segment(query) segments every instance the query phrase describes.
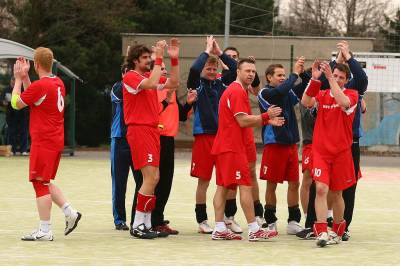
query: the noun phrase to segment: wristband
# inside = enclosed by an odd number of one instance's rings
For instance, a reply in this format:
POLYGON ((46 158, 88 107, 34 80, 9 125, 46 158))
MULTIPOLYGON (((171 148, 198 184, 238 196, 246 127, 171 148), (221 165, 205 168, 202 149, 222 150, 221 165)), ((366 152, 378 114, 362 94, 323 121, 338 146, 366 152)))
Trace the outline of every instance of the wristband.
POLYGON ((161 66, 163 61, 163 59, 161 58, 156 58, 154 64, 155 65, 161 66))
POLYGON ((13 93, 12 96, 11 101, 11 105, 13 109, 18 110, 17 103, 17 102, 20 98, 20 95, 15 93, 13 93))
POLYGON ((171 66, 177 66, 179 62, 178 58, 171 58, 171 66))
POLYGON ((321 81, 317 80, 315 80, 311 79, 305 91, 306 95, 310 96, 311 97, 315 97, 319 93, 321 85, 321 81))
POLYGON ((262 125, 264 126, 268 124, 270 118, 268 113, 266 112, 261 114, 262 121, 262 125))

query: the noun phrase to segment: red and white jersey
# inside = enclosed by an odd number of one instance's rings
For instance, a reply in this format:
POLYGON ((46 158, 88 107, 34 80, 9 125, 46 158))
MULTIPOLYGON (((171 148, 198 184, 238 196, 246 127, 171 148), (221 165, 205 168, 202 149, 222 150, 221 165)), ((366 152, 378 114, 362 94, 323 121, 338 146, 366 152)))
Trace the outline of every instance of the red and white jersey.
POLYGON ((30 134, 33 145, 39 145, 52 150, 61 151, 64 147, 64 106, 65 88, 61 79, 55 76, 46 76, 32 83, 20 96, 22 101, 30 107, 30 134))
POLYGON ((317 118, 315 123, 312 144, 313 142, 313 149, 323 156, 328 156, 337 154, 351 147, 353 139, 352 126, 358 99, 358 94, 356 90, 344 89, 343 92, 350 100, 350 107, 346 110, 339 106, 331 93, 331 89, 320 91, 315 98, 317 103, 317 118))
MULTIPOLYGON (((156 90, 148 89, 139 89, 140 84, 150 76, 150 72, 147 72, 142 75, 136 71, 132 70, 123 75, 123 106, 125 125, 145 125, 155 127, 157 127, 159 122, 160 104, 159 104, 156 90)), ((168 78, 161 76, 157 89, 163 89, 163 88, 168 78)))
POLYGON ((219 114, 218 129, 212 150, 212 154, 220 154, 226 152, 246 153, 245 145, 249 142, 249 139, 252 135, 252 131, 247 128, 241 128, 235 118, 235 116, 242 113, 247 114, 251 114, 251 109, 247 93, 240 83, 236 82, 231 83, 221 96, 219 106, 219 114))

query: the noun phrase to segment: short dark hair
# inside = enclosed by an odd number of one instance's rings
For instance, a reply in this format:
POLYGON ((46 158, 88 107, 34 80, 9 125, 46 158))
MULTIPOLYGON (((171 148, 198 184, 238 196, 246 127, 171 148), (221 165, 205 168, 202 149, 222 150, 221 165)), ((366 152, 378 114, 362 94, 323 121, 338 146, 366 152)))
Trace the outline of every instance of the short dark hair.
POLYGON ((345 73, 346 74, 346 78, 349 79, 351 74, 349 67, 345 64, 338 63, 334 66, 333 70, 338 69, 340 71, 345 73))
POLYGON ((283 65, 281 64, 272 64, 268 66, 265 72, 265 76, 267 80, 268 83, 269 81, 267 76, 270 75, 274 75, 275 71, 275 69, 280 68, 284 69, 283 65))
POLYGON ((140 44, 139 44, 129 48, 128 53, 125 64, 126 64, 129 70, 134 69, 135 67, 134 60, 138 60, 140 56, 146 53, 147 53, 151 54, 151 50, 144 45, 140 44))
POLYGON ((246 58, 239 60, 239 61, 237 65, 237 68, 240 69, 242 64, 247 63, 251 64, 255 64, 255 61, 253 59, 247 58, 246 58))
POLYGON ((232 46, 227 46, 229 47, 226 47, 223 51, 224 54, 227 50, 231 50, 236 52, 238 56, 238 58, 240 54, 237 48, 232 46))

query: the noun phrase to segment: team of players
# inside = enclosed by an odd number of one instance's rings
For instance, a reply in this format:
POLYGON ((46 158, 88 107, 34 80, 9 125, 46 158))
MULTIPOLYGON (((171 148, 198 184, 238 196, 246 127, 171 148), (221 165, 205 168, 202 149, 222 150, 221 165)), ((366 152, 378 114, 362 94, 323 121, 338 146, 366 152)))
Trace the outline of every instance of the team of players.
MULTIPOLYGON (((313 165, 312 170, 317 190, 315 202, 317 217, 314 227, 317 244, 322 247, 330 243, 339 243, 346 227, 346 222, 343 218, 344 205, 341 192, 355 183, 354 171, 351 154, 353 119, 358 100, 357 92, 345 86, 350 78, 350 72, 345 64, 337 64, 332 71, 328 63, 315 61, 312 68, 312 77, 306 89, 299 76, 304 73, 304 58, 300 56, 295 65, 294 71, 287 80, 282 65, 272 65, 266 70, 267 86, 258 93, 261 115, 252 115, 249 100, 249 93, 254 91, 252 84, 256 76, 255 60, 248 57, 237 62, 221 51, 216 40, 209 35, 205 52, 196 60, 189 75, 188 88, 197 90, 197 100, 194 104, 194 141, 191 175, 199 178, 196 200, 196 216, 201 233, 211 233, 214 240, 236 240, 241 238, 232 216, 224 218, 225 206, 229 193, 231 202, 239 187, 240 200, 248 225, 248 241, 258 241, 277 236, 276 199, 275 190, 278 182, 288 181, 288 207, 289 213, 287 234, 296 234, 302 230, 300 225, 298 161, 296 143, 300 140, 293 106, 301 100, 304 105, 317 110, 312 149, 313 165), (257 181, 250 167, 256 159, 253 131, 251 127, 263 127, 264 149, 260 177, 267 180, 266 202, 264 218, 260 216, 258 195, 254 197, 254 188, 257 181), (216 228, 210 230, 205 211, 205 195, 214 165, 216 169, 217 189, 214 199, 216 228), (326 222, 328 190, 333 198, 334 223, 329 235, 326 222), (218 77, 218 57, 223 61, 228 71, 218 77), (320 91, 320 80, 323 73, 328 81, 329 89, 320 91)), ((172 38, 169 45, 164 41, 158 41, 152 51, 142 45, 130 47, 127 57, 128 70, 123 77, 123 109, 127 133, 126 137, 130 147, 134 167, 143 174, 143 182, 137 196, 136 210, 131 233, 136 237, 146 239, 164 236, 151 228, 151 213, 155 206, 156 198, 154 191, 159 179, 160 149, 159 116, 161 107, 157 95, 157 90, 176 90, 179 84, 179 41, 172 38), (161 71, 166 48, 171 61, 171 70, 169 78, 163 77, 161 71), (153 52, 155 59, 151 70, 153 52)), ((40 203, 44 198, 55 201, 65 212, 67 219, 66 235, 75 228, 81 216, 79 212, 73 210, 63 197, 60 190, 48 181, 55 178, 61 147, 52 144, 53 153, 40 151, 31 154, 30 163, 31 180, 37 193, 38 208, 41 219, 40 229, 23 239, 40 240, 43 232, 40 203), (51 165, 40 165, 40 161, 34 156, 51 156, 51 165)), ((14 69, 16 78, 14 106, 19 109, 29 104, 32 110, 41 110, 40 119, 54 121, 50 115, 54 113, 58 116, 58 130, 63 112, 65 90, 62 83, 54 85, 40 84, 31 98, 27 96, 33 89, 35 82, 19 97, 21 84, 26 85, 27 62, 19 58, 14 69), (53 101, 59 112, 43 112, 53 101)), ((48 68, 41 76, 39 61, 35 59, 35 70, 38 65, 40 81, 51 79, 48 68)), ((44 142, 55 139, 57 134, 51 135, 41 134, 44 142)), ((31 124, 31 137, 37 134, 35 126, 31 124)))

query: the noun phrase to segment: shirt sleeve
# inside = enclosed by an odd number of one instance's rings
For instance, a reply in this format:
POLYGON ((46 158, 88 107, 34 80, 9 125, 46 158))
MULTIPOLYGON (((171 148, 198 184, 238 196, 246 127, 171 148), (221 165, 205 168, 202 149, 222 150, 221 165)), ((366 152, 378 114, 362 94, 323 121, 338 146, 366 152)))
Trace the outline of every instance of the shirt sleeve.
POLYGON ((238 115, 239 114, 248 114, 249 110, 248 106, 249 106, 247 95, 244 90, 238 90, 233 90, 232 94, 227 98, 228 103, 227 103, 229 108, 232 112, 234 116, 238 115))
POLYGON ((350 107, 343 111, 347 112, 345 113, 348 115, 352 114, 356 109, 358 101, 358 92, 354 90, 352 90, 346 89, 344 93, 349 98, 350 102, 350 107))
POLYGON ((125 74, 123 80, 123 84, 125 88, 129 93, 134 94, 138 94, 141 90, 139 87, 142 82, 147 79, 147 78, 137 73, 132 71, 125 74))
POLYGON ((44 100, 46 96, 45 91, 45 87, 40 85, 40 81, 35 81, 21 94, 20 98, 26 105, 30 106, 34 104, 37 104, 44 100))

